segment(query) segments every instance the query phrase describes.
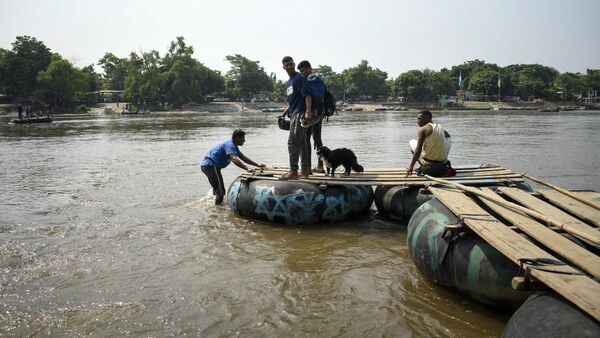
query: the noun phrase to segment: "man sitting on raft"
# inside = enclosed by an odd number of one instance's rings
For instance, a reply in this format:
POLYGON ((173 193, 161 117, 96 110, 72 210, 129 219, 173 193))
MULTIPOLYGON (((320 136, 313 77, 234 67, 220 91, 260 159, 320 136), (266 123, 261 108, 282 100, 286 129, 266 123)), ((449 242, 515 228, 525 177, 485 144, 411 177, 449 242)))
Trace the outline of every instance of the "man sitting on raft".
POLYGON ((447 158, 451 147, 451 138, 449 133, 439 124, 432 122, 432 113, 426 109, 417 114, 417 122, 420 127, 417 134, 417 139, 410 140, 409 144, 413 153, 412 159, 407 171, 406 177, 412 175, 414 166, 418 161, 422 166, 416 170, 418 175, 428 175, 436 177, 454 176, 455 172, 447 158))

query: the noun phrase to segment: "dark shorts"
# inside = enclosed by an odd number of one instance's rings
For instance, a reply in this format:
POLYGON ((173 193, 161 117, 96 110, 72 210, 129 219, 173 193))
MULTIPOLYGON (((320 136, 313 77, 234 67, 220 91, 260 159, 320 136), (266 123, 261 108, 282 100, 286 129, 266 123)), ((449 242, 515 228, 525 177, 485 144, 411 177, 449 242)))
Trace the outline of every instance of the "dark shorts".
POLYGON ((417 169, 417 175, 428 175, 434 177, 443 177, 447 170, 451 168, 450 161, 439 161, 435 162, 431 162, 429 165, 424 165, 417 169))
POLYGON ((201 166, 201 170, 207 177, 213 189, 213 195, 218 196, 223 196, 225 192, 225 189, 222 174, 220 169, 214 166, 201 166))

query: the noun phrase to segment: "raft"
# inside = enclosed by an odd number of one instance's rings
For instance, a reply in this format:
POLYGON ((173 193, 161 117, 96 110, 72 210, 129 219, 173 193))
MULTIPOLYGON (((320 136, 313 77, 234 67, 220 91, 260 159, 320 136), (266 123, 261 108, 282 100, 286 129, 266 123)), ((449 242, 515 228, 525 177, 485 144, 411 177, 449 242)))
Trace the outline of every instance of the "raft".
MULTIPOLYGON (((378 186, 375 191, 375 196, 374 200, 379 214, 384 217, 400 222, 404 222, 408 221, 417 208, 432 198, 431 193, 426 189, 425 185, 398 185, 396 186, 378 186)), ((507 186, 515 186, 520 189, 531 191, 531 187, 525 182, 522 175, 495 165, 467 165, 455 167, 457 175, 448 179, 470 186, 482 187, 507 186)))
POLYGON ((52 117, 31 117, 33 118, 19 119, 15 119, 11 121, 12 123, 17 124, 22 124, 41 123, 50 123, 54 120, 53 119, 52 117))
POLYGON ((571 192, 564 194, 555 189, 551 191, 537 190, 534 194, 512 187, 484 188, 478 189, 446 180, 429 177, 429 179, 444 186, 434 186, 428 187, 435 198, 419 207, 409 222, 408 237, 409 252, 418 268, 434 280, 457 289, 484 303, 496 306, 503 304, 516 305, 515 301, 503 295, 502 288, 508 293, 523 293, 544 288, 553 290, 596 320, 600 322, 600 256, 596 255, 600 243, 600 234, 596 226, 600 221, 600 206, 597 202, 598 194, 571 192), (459 250, 465 239, 473 239, 477 244, 459 250))
POLYGON ((311 224, 325 222, 337 222, 345 220, 350 216, 367 212, 373 202, 374 194, 371 186, 354 186, 304 182, 297 180, 279 180, 266 178, 241 176, 232 182, 227 193, 228 204, 234 212, 243 217, 266 222, 285 224, 311 224))
POLYGON ((600 324, 590 316, 559 295, 553 292, 541 292, 531 295, 523 305, 513 314, 505 327, 502 338, 529 337, 600 337, 600 324))
POLYGON ((477 301, 495 307, 505 309, 515 309, 524 302, 531 292, 517 291, 511 287, 512 278, 518 274, 518 266, 514 264, 497 250, 483 240, 476 234, 457 227, 453 229, 452 225, 459 225, 461 221, 446 206, 436 199, 432 199, 416 209, 408 224, 407 235, 407 244, 411 258, 419 270, 437 283, 456 289, 477 301))

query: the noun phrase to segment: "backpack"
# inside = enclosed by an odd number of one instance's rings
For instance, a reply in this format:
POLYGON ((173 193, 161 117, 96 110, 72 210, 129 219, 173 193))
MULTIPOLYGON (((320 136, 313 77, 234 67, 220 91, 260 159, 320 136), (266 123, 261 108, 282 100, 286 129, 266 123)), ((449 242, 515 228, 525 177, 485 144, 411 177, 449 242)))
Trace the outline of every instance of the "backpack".
POLYGON ((335 103, 337 103, 333 95, 327 88, 325 84, 318 74, 310 74, 307 79, 310 86, 310 91, 313 98, 313 106, 317 111, 317 115, 323 116, 327 118, 332 115, 337 111, 335 103))
POLYGON ((323 115, 328 118, 330 116, 337 112, 336 103, 335 97, 332 94, 329 90, 326 90, 325 92, 323 106, 323 115))

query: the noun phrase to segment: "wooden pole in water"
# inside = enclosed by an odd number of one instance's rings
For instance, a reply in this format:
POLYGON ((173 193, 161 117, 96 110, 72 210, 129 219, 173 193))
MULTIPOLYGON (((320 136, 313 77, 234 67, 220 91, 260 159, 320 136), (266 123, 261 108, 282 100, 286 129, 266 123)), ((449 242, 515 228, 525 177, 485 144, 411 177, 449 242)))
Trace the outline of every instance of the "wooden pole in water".
POLYGON ((550 225, 560 228, 569 233, 597 247, 600 247, 600 240, 589 235, 577 229, 574 229, 567 224, 563 224, 552 219, 540 213, 505 200, 495 195, 489 195, 478 189, 462 185, 454 182, 425 175, 427 179, 446 185, 454 187, 464 191, 466 191, 487 199, 499 205, 514 209, 535 218, 543 221, 550 225))
POLYGON ((530 180, 546 186, 551 188, 559 192, 576 200, 594 208, 598 210, 600 210, 600 204, 589 201, 578 196, 567 190, 555 185, 548 182, 543 181, 534 177, 524 174, 523 175, 523 176, 530 180))

